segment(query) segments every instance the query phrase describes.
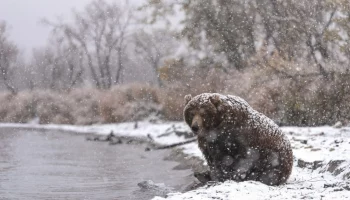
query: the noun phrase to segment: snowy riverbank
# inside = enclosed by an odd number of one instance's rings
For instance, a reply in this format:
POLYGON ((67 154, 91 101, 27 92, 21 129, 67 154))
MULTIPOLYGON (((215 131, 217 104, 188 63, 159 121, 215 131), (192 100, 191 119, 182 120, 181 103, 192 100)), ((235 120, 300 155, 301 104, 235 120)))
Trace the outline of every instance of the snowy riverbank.
MULTIPOLYGON (((282 129, 291 141, 295 158, 293 173, 286 185, 276 187, 268 186, 255 182, 247 182, 237 183, 230 181, 208 187, 203 187, 196 190, 184 193, 177 193, 169 194, 168 199, 174 200, 177 199, 251 199, 336 199, 350 199, 350 127, 339 128, 327 127, 283 127, 282 129)), ((112 130, 115 135, 146 138, 153 138, 155 142, 164 145, 176 143, 188 140, 186 133, 190 130, 184 123, 178 122, 151 123, 147 122, 138 122, 137 124, 133 123, 128 123, 101 125, 83 126, 59 125, 16 124, 0 124, 0 127, 15 127, 28 128, 51 129, 84 133, 94 133, 104 135, 110 134, 112 130)), ((197 147, 196 143, 190 143, 180 147, 187 156, 195 156, 203 159, 201 152, 197 147)), ((154 197, 155 200, 165 199, 160 197, 154 197)))

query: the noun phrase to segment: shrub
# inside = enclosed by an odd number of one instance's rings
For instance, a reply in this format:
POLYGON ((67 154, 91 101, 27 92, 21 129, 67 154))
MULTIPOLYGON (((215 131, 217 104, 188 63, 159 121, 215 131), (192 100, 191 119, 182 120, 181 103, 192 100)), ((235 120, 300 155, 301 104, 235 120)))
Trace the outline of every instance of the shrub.
POLYGON ((303 126, 332 124, 338 121, 349 123, 350 103, 350 73, 346 71, 341 73, 336 71, 326 78, 316 74, 309 76, 310 72, 304 71, 296 71, 292 66, 302 65, 279 60, 277 56, 272 62, 268 61, 242 71, 233 70, 225 72, 219 68, 213 68, 209 70, 205 68, 194 68, 184 72, 177 71, 178 80, 167 82, 160 88, 147 85, 133 84, 114 87, 108 90, 100 90, 89 88, 75 89, 69 92, 49 91, 23 91, 15 95, 5 92, 0 94, 0 100, 2 104, 0 108, 0 122, 10 122, 25 123, 39 117, 39 122, 43 124, 53 123, 60 124, 78 124, 83 125, 101 123, 113 123, 149 119, 150 116, 166 120, 183 120, 184 96, 188 94, 196 95, 205 92, 216 92, 240 96, 247 100, 255 109, 265 114, 280 124, 303 126))
POLYGON ((109 92, 105 92, 102 94, 102 98, 100 106, 100 110, 102 117, 103 121, 109 123, 129 121, 136 121, 141 120, 151 115, 153 115, 161 117, 162 107, 160 104, 160 97, 159 90, 150 86, 146 86, 137 84, 132 84, 126 86, 116 87, 112 88, 109 92))
POLYGON ((310 126, 332 124, 338 121, 345 123, 349 123, 349 114, 350 108, 349 104, 350 90, 350 73, 347 71, 329 71, 327 78, 319 73, 315 73, 316 66, 310 66, 305 62, 291 62, 283 60, 278 55, 262 62, 258 62, 254 69, 248 69, 241 73, 241 80, 251 80, 245 83, 241 86, 248 89, 242 91, 238 89, 233 91, 244 98, 256 109, 273 119, 277 122, 282 125, 310 126))

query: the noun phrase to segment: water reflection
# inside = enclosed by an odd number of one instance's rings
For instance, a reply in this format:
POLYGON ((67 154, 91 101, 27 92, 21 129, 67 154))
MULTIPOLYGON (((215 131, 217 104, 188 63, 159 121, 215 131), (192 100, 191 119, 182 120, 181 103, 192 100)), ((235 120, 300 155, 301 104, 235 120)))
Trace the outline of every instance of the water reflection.
POLYGON ((122 145, 110 146, 106 143, 92 142, 87 142, 82 135, 64 133, 52 131, 41 131, 17 129, 0 129, 0 199, 97 199, 140 199, 150 197, 135 192, 138 188, 137 183, 146 180, 152 180, 155 182, 161 182, 174 187, 188 183, 188 176, 192 173, 188 170, 173 170, 171 169, 178 164, 174 162, 163 161, 163 157, 170 152, 162 151, 144 152, 144 146, 140 145, 122 145))

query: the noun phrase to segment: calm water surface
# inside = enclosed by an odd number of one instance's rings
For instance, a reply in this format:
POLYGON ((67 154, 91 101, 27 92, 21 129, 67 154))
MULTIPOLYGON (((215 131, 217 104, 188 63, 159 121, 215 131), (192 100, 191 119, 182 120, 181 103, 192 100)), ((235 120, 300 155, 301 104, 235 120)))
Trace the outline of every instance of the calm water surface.
POLYGON ((189 183, 191 174, 190 170, 173 170, 171 169, 179 163, 162 160, 170 151, 160 151, 144 152, 145 145, 119 145, 111 146, 106 143, 96 142, 88 142, 83 135, 53 131, 45 131, 4 128, 0 130, 0 199, 122 199, 138 199, 138 200, 151 198, 153 194, 147 194, 139 191, 137 183, 147 180, 152 180, 157 183, 164 183, 168 186, 178 188, 189 183))

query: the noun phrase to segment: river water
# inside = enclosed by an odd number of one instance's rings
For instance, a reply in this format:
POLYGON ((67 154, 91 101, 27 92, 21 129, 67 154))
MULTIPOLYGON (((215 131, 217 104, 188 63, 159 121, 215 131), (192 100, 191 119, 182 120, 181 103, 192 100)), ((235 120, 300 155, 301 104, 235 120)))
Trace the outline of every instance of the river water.
POLYGON ((54 131, 31 130, 25 129, 1 128, 0 133, 0 199, 98 199, 108 199, 133 200, 150 199, 154 194, 140 191, 137 183, 150 179, 156 183, 163 183, 178 190, 182 186, 188 184, 191 176, 191 170, 172 170, 178 163, 171 161, 164 161, 163 158, 169 154, 168 150, 145 152, 145 145, 129 145, 123 144, 111 146, 103 142, 87 142, 84 135, 54 131))

